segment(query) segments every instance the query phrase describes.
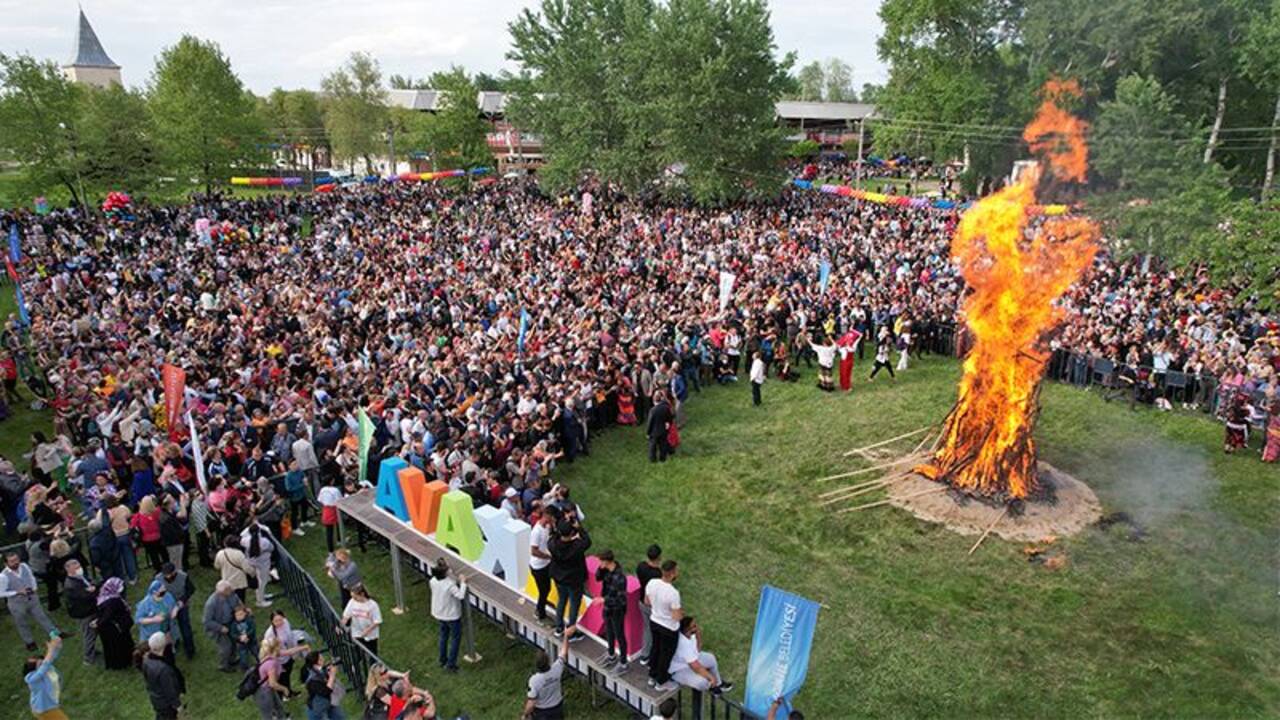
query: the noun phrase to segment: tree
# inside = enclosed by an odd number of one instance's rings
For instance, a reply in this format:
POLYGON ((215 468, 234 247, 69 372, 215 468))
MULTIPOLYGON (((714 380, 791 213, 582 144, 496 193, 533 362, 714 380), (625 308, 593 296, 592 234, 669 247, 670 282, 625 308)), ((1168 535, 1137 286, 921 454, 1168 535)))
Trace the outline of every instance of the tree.
POLYGON ((388 83, 390 88, 398 90, 432 89, 428 78, 418 78, 397 74, 391 74, 388 79, 388 83))
POLYGON ((861 102, 874 105, 879 102, 884 89, 883 85, 871 83, 864 83, 858 95, 861 102))
POLYGON ((440 93, 437 111, 427 124, 427 130, 431 146, 442 162, 453 167, 465 169, 492 166, 493 156, 487 144, 487 124, 480 115, 475 85, 462 68, 454 67, 447 72, 437 73, 432 76, 432 86, 440 93))
POLYGON ((1120 240, 1116 248, 1123 253, 1154 252, 1177 262, 1187 258, 1188 240, 1213 229, 1229 199, 1230 190, 1220 166, 1200 162, 1201 143, 1187 141, 1195 134, 1192 124, 1176 111, 1177 100, 1153 78, 1130 75, 1117 82, 1115 99, 1102 104, 1091 138, 1091 166, 1097 181, 1098 193, 1087 202, 1091 212, 1107 222, 1109 235, 1120 240))
POLYGON ((303 89, 289 91, 277 87, 265 98, 258 99, 258 111, 263 125, 270 140, 284 146, 291 165, 296 168, 304 164, 300 160, 316 147, 327 147, 328 142, 320 100, 315 92, 303 89))
POLYGON ((831 58, 825 63, 824 74, 825 85, 824 92, 824 99, 829 102, 855 102, 857 98, 852 82, 852 69, 847 63, 835 58, 831 58))
POLYGON ((1222 221, 1211 229, 1198 234, 1192 251, 1194 259, 1203 262, 1217 284, 1234 284, 1246 292, 1255 295, 1262 308, 1275 308, 1280 306, 1280 267, 1275 260, 1280 254, 1280 202, 1274 201, 1257 202, 1252 199, 1242 199, 1231 203, 1222 213, 1222 221))
POLYGON ((788 149, 787 153, 789 157, 797 159, 803 159, 816 156, 820 151, 820 146, 816 141, 809 139, 803 139, 792 144, 788 149))
POLYGON ((1267 143, 1267 153, 1262 185, 1262 198, 1267 199, 1275 192, 1278 143, 1280 145, 1280 0, 1272 0, 1268 8, 1257 10, 1247 24, 1248 29, 1239 56, 1243 75, 1251 79, 1265 91, 1269 90, 1274 100, 1274 106, 1267 143))
POLYGON ((155 130, 146 98, 142 93, 113 84, 106 88, 86 88, 80 125, 81 150, 84 164, 82 174, 84 184, 101 192, 118 189, 141 193, 153 186, 161 171, 159 154, 155 145, 155 130))
POLYGON ((821 63, 814 61, 800 68, 797 76, 798 94, 795 98, 802 101, 818 101, 822 100, 825 87, 825 74, 821 63))
POLYGON ((67 81, 54 63, 38 61, 27 55, 9 56, 0 53, 0 143, 0 148, 20 164, 26 185, 35 193, 53 185, 63 185, 78 204, 84 202, 78 177, 81 166, 79 130, 79 120, 82 88, 67 81))
POLYGON ((524 74, 508 107, 514 121, 542 135, 549 161, 538 176, 554 188, 570 186, 586 171, 636 192, 662 178, 664 169, 678 170, 667 188, 708 203, 737 196, 754 187, 773 193, 782 141, 774 122, 774 102, 788 86, 789 57, 777 60, 766 8, 761 0, 674 0, 662 7, 648 0, 543 0, 538 13, 527 9, 510 27, 513 45, 508 57, 520 63, 524 74))
POLYGON ((177 44, 163 50, 150 79, 148 96, 151 113, 155 121, 157 140, 166 162, 183 178, 194 177, 208 194, 216 182, 225 182, 235 167, 258 160, 261 156, 262 127, 254 111, 255 101, 246 90, 216 43, 184 35, 177 44))
POLYGON ((382 148, 382 133, 388 129, 388 112, 385 93, 381 83, 381 73, 377 61, 366 53, 352 53, 346 64, 323 79, 322 88, 326 95, 325 127, 335 155, 351 163, 356 157, 364 160, 366 170, 373 171, 372 157, 382 148))

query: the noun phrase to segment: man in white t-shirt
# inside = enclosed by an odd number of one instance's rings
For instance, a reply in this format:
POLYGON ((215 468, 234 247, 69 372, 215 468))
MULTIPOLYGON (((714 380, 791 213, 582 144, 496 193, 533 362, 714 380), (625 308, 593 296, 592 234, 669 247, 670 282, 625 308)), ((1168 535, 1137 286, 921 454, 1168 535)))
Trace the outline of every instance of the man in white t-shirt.
POLYGON ((702 646, 701 631, 693 616, 686 616, 681 620, 676 650, 669 669, 673 680, 681 685, 701 692, 709 690, 716 695, 733 688, 733 683, 723 681, 718 671, 718 664, 714 654, 700 650, 702 646))
POLYGON ((342 624, 348 626, 351 636, 365 646, 372 654, 377 655, 378 642, 382 617, 378 603, 370 598, 362 583, 351 589, 352 597, 344 610, 341 620, 342 624))
POLYGON ((651 651, 649 667, 649 685, 663 691, 676 689, 670 682, 670 664, 676 650, 679 626, 683 613, 680 594, 673 584, 679 573, 677 563, 673 560, 668 560, 662 564, 662 577, 648 581, 645 590, 646 600, 651 610, 650 621, 653 644, 651 651))
POLYGON ((549 568, 551 560, 549 545, 551 524, 554 520, 550 512, 544 511, 530 533, 530 556, 529 565, 538 593, 536 609, 536 617, 539 623, 546 624, 548 620, 546 612, 547 602, 551 581, 549 568))

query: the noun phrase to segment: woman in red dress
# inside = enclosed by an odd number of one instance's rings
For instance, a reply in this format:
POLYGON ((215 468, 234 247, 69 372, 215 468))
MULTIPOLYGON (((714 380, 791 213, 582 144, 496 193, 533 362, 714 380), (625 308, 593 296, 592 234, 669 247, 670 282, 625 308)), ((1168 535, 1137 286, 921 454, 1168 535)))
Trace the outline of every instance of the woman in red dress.
POLYGON ((852 374, 855 358, 854 353, 861 334, 856 330, 851 330, 840 338, 838 342, 840 358, 839 365, 839 376, 841 391, 850 392, 852 388, 852 374))
POLYGON ((631 380, 624 374, 618 386, 617 399, 618 410, 617 421, 618 425, 635 425, 637 421, 635 410, 635 396, 631 380))

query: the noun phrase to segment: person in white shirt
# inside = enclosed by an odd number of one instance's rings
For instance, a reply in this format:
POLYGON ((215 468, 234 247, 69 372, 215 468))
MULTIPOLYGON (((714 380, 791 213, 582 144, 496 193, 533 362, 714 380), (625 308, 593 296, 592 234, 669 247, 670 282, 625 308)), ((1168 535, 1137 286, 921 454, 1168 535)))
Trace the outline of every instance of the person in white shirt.
POLYGON ((544 509, 543 513, 532 529, 530 535, 530 558, 529 565, 538 593, 536 608, 536 618, 539 623, 545 624, 549 621, 546 612, 551 580, 549 567, 551 560, 549 545, 552 524, 554 520, 550 512, 544 509))
POLYGON ((382 617, 378 603, 370 598, 364 585, 360 584, 352 588, 352 597, 344 610, 341 621, 344 626, 348 627, 351 636, 367 648, 376 657, 382 617))
POLYGON ((702 650, 701 630, 693 616, 686 616, 681 619, 676 651, 671 661, 669 670, 673 680, 681 685, 700 692, 709 690, 714 694, 732 690, 733 683, 723 681, 718 671, 717 659, 713 654, 702 650))
POLYGON ((431 571, 431 615, 440 625, 440 666, 447 672, 458 672, 458 647, 462 641, 462 604, 467 598, 467 579, 459 574, 456 582, 449 575, 449 565, 441 557, 431 571))
POLYGON ((331 483, 320 489, 317 495, 317 501, 320 505, 322 511, 321 516, 322 522, 325 527, 327 544, 330 554, 335 550, 335 534, 338 524, 338 510, 337 506, 343 497, 342 489, 331 483))
POLYGON ((765 365, 760 352, 756 351, 753 355, 753 359, 749 375, 751 384, 753 405, 758 406, 762 404, 761 393, 761 388, 766 379, 766 374, 765 365))
POLYGON ((671 678, 669 668, 677 647, 679 624, 683 617, 680 593, 673 585, 679 574, 677 562, 668 559, 662 566, 662 577, 651 580, 645 586, 646 601, 651 610, 650 621, 653 643, 650 656, 649 671, 649 684, 663 692, 677 687, 669 682, 671 678))
POLYGON ((828 336, 826 345, 810 344, 817 356, 819 368, 818 386, 821 390, 829 392, 834 390, 832 378, 832 372, 837 346, 828 336))

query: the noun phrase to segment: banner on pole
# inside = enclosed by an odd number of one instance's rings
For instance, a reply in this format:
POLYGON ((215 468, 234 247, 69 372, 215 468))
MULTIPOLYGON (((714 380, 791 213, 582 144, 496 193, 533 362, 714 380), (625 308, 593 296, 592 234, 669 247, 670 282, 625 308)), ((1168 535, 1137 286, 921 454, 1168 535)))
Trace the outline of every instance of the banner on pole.
POLYGON ((820 266, 819 280, 820 282, 820 289, 822 294, 826 293, 829 285, 831 270, 831 263, 827 260, 822 260, 820 266))
POLYGON ((733 288, 736 281, 736 275, 727 271, 721 271, 719 281, 719 309, 722 313, 729 303, 732 297, 733 288))
POLYGON ((207 487, 201 446, 198 431, 192 413, 187 412, 186 417, 191 437, 193 462, 195 466, 195 472, 197 483, 201 491, 207 493, 207 487))
POLYGON ((20 241, 18 224, 15 222, 10 225, 9 240, 9 258, 12 262, 17 263, 21 261, 20 241))
POLYGON ((517 349, 519 354, 523 354, 530 317, 528 311, 522 308, 521 312, 517 344, 517 349))
POLYGON ((358 456, 359 460, 358 481, 361 486, 367 482, 368 463, 368 457, 374 432, 374 426, 364 409, 360 408, 357 412, 358 428, 358 456))
POLYGON ((784 700, 778 716, 785 717, 790 713, 790 699, 804 684, 819 607, 818 603, 767 585, 762 588, 749 660, 744 701, 744 709, 758 717, 764 717, 775 699, 780 697, 784 700))
POLYGON ((171 441, 180 436, 179 429, 184 401, 185 383, 185 371, 176 366, 167 363, 162 366, 162 381, 165 399, 167 428, 171 441))

